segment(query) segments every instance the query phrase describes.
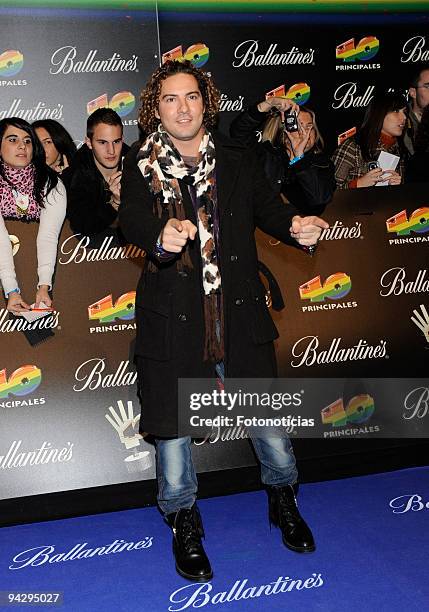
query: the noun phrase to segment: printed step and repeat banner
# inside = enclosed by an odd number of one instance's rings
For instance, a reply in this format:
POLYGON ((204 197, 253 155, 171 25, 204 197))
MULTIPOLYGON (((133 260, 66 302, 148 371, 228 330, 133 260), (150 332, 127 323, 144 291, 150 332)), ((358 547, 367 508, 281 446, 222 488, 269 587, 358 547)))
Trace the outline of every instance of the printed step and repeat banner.
MULTIPOLYGON (((73 2, 65 10, 62 3, 0 3, 2 34, 0 54, 0 117, 19 116, 31 121, 48 117, 62 122, 79 145, 84 140, 86 116, 98 107, 109 105, 121 115, 128 144, 137 139, 138 92, 163 57, 187 58, 212 73, 221 91, 221 128, 225 131, 237 112, 273 91, 314 107, 330 151, 341 134, 356 125, 378 84, 406 87, 409 75, 429 57, 429 45, 420 15, 351 16, 287 13, 239 12, 179 12, 157 9, 154 2, 105 3, 104 10, 94 9, 95 2, 73 2)), ((337 394, 322 396, 311 406, 316 429, 310 446, 302 446, 302 456, 323 455, 325 438, 390 436, 383 415, 390 410, 399 411, 404 427, 396 436, 420 436, 429 398, 427 375, 429 291, 428 254, 428 185, 338 192, 324 215, 330 224, 312 257, 300 250, 285 247, 266 235, 257 234, 260 257, 277 279, 284 293, 285 309, 273 315, 281 337, 276 343, 280 376, 291 378, 333 378, 346 380, 337 394), (361 381, 372 378, 402 381, 383 384, 384 393, 375 398, 378 387, 361 381)), ((139 406, 133 357, 135 287, 144 261, 144 252, 130 244, 120 248, 108 236, 96 250, 85 236, 73 235, 66 221, 60 238, 54 292, 55 313, 31 325, 10 318, 3 302, 0 309, 0 499, 155 478, 153 447, 138 434, 139 406), (28 341, 45 334, 46 339, 34 346, 28 341)), ((255 465, 245 428, 218 428, 205 440, 194 443, 196 465, 199 472, 255 465)), ((19 281, 26 299, 31 301, 36 279, 36 224, 8 223, 19 281)))

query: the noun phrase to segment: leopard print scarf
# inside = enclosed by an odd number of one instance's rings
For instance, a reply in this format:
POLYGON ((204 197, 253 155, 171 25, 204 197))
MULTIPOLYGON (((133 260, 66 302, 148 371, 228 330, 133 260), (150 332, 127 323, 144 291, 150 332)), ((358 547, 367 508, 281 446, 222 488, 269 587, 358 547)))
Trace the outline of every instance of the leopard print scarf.
MULTIPOLYGON (((210 133, 205 132, 201 141, 197 165, 191 168, 186 165, 164 128, 160 125, 157 131, 149 136, 141 148, 137 157, 138 166, 150 189, 156 198, 154 213, 160 218, 165 210, 170 218, 186 219, 179 179, 195 188, 197 204, 197 222, 202 264, 202 281, 204 296, 204 311, 206 334, 204 352, 204 359, 210 359, 215 362, 221 361, 224 355, 223 338, 223 312, 221 296, 221 278, 214 231, 215 185, 215 147, 210 133)), ((193 268, 189 253, 189 247, 186 246, 177 262, 178 269, 185 267, 193 268)), ((153 263, 151 268, 154 272, 157 267, 153 263)))

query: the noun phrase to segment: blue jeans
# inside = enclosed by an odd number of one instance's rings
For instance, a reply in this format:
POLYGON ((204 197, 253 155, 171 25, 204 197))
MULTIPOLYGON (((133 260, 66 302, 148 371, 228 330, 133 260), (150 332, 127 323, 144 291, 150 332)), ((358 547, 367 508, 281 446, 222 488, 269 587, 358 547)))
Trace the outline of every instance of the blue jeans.
MULTIPOLYGON (((158 504, 165 515, 175 512, 183 508, 190 508, 196 500, 197 490, 197 479, 193 464, 191 452, 191 438, 187 437, 173 439, 156 439, 157 476, 158 482, 158 504)), ((266 485, 282 486, 295 483, 297 479, 297 471, 295 459, 289 438, 271 437, 251 439, 256 453, 261 464, 261 481, 266 485)))
MULTIPOLYGON (((158 505, 165 515, 175 512, 183 508, 191 508, 196 499, 198 485, 191 452, 191 437, 185 437, 174 439, 156 439, 156 455, 158 490, 158 505)), ((282 486, 296 483, 298 474, 294 454, 290 440, 286 437, 255 436, 251 438, 254 449, 261 465, 261 480, 265 485, 282 486)), ((223 381, 225 377, 223 361, 216 364, 216 374, 223 381)))

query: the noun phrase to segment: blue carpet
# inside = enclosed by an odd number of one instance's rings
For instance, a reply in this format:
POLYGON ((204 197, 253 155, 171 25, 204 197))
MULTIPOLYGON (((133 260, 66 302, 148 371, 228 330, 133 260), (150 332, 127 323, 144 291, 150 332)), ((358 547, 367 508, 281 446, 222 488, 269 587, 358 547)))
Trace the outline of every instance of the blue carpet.
POLYGON ((199 501, 207 536, 204 544, 215 571, 214 579, 208 584, 190 584, 175 573, 171 552, 171 535, 155 508, 119 512, 0 529, 0 592, 10 591, 33 592, 64 592, 63 604, 58 607, 0 606, 1 610, 47 609, 78 612, 119 611, 176 612, 195 609, 249 612, 261 610, 351 612, 420 611, 429 609, 428 551, 429 537, 429 467, 370 476, 305 485, 301 487, 299 499, 301 511, 313 529, 317 545, 316 553, 305 555, 293 553, 282 546, 279 530, 269 530, 265 492, 257 492, 199 501))

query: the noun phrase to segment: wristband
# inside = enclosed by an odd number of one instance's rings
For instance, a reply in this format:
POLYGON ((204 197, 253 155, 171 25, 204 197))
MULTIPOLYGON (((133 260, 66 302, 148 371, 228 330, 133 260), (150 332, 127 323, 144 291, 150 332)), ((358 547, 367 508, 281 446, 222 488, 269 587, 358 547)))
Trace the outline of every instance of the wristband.
POLYGON ((9 297, 11 293, 15 293, 19 294, 21 293, 19 288, 18 287, 6 293, 5 291, 5 297, 8 298, 9 298, 9 297))
POLYGON ((159 236, 156 242, 155 247, 155 252, 158 257, 161 257, 166 254, 166 252, 163 248, 161 244, 161 241, 160 236, 159 236))
POLYGON ((301 156, 297 156, 293 158, 293 159, 289 161, 289 166, 293 165, 294 164, 300 160, 304 157, 304 154, 299 155, 301 156))

